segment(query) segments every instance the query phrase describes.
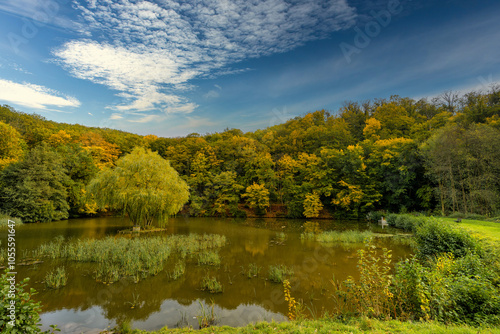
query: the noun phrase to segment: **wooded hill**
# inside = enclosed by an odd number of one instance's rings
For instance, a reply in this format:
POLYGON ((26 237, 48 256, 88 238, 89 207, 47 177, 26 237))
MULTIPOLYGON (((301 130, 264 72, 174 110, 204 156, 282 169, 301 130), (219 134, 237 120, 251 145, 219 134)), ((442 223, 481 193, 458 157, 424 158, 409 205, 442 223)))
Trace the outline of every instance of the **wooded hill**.
POLYGON ((463 95, 447 92, 432 100, 404 98, 397 96, 360 103, 348 102, 336 112, 316 111, 268 128, 246 133, 236 129, 202 135, 194 133, 178 138, 159 138, 153 135, 141 136, 121 131, 52 122, 40 116, 18 112, 7 106, 0 107, 0 183, 1 210, 8 214, 19 213, 24 201, 41 202, 28 204, 39 211, 23 217, 27 221, 41 221, 97 213, 97 207, 86 190, 87 185, 100 169, 113 167, 117 160, 137 146, 148 148, 168 160, 190 187, 190 199, 184 211, 194 216, 245 216, 244 203, 262 215, 277 207, 285 209, 270 215, 292 217, 338 217, 353 218, 364 217, 366 212, 382 209, 393 212, 422 211, 444 214, 455 212, 495 215, 500 214, 500 88, 492 87, 488 93, 472 92, 463 95), (52 181, 57 173, 58 182, 52 181), (47 214, 52 210, 58 214, 47 214))

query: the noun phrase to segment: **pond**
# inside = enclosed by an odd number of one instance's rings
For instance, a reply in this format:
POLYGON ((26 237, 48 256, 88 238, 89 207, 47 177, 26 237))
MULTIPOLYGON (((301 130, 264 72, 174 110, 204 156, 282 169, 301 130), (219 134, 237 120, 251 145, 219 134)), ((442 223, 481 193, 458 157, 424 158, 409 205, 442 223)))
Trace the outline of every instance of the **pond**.
MULTIPOLYGON (((399 230, 361 222, 320 220, 316 221, 277 219, 247 219, 189 218, 179 217, 170 219, 166 231, 154 235, 220 234, 226 237, 226 244, 218 250, 221 260, 220 266, 199 265, 196 257, 186 257, 185 274, 175 281, 168 276, 175 262, 168 260, 164 270, 155 276, 145 278, 136 283, 131 279, 126 278, 112 284, 97 282, 94 276, 95 266, 91 263, 80 263, 58 259, 43 259, 43 263, 29 266, 17 266, 17 280, 27 277, 31 278, 29 285, 39 292, 34 298, 42 302, 43 310, 41 316, 43 329, 49 329, 49 325, 56 324, 66 333, 95 333, 125 321, 130 321, 132 327, 148 330, 154 330, 166 326, 173 328, 188 325, 198 329, 198 317, 202 311, 202 305, 206 310, 213 306, 220 325, 239 326, 258 321, 286 321, 287 305, 283 296, 283 284, 271 282, 268 278, 269 267, 275 265, 285 265, 294 269, 291 294, 297 300, 302 300, 308 312, 316 316, 333 307, 331 279, 344 280, 349 276, 358 277, 356 253, 364 244, 321 244, 314 240, 301 238, 301 233, 340 230, 370 230, 378 234, 397 234, 399 230), (68 275, 68 282, 66 286, 56 290, 46 288, 43 281, 48 272, 59 265, 64 265, 68 275), (205 276, 216 277, 223 287, 223 293, 212 294, 199 288, 205 276), (256 276, 246 274, 250 265, 261 269, 256 276)), ((81 239, 100 239, 110 236, 123 237, 117 231, 130 227, 129 219, 113 217, 78 219, 42 224, 28 224, 17 227, 16 234, 18 264, 33 250, 59 236, 72 240, 81 239)), ((411 249, 389 237, 376 237, 372 241, 380 250, 383 246, 393 251, 393 263, 410 255, 411 249)), ((0 239, 4 248, 7 235, 7 230, 0 230, 0 239)), ((143 233, 139 238, 149 238, 149 234, 143 233)))

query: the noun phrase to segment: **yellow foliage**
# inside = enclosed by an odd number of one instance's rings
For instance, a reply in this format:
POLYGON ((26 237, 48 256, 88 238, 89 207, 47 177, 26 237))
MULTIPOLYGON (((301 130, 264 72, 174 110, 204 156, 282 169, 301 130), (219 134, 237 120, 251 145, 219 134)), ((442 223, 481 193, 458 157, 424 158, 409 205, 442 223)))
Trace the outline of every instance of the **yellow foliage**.
POLYGON ((366 139, 376 140, 380 139, 379 130, 380 132, 381 126, 381 122, 377 120, 378 119, 372 117, 366 120, 366 125, 363 130, 363 135, 364 135, 366 139))
POLYGON ((288 316, 289 320, 293 320, 296 318, 297 310, 298 303, 297 302, 291 295, 290 291, 291 287, 290 283, 287 279, 283 281, 284 293, 285 300, 288 304, 288 316))
POLYGON ((47 141, 49 145, 53 147, 57 147, 58 146, 67 144, 71 142, 72 138, 65 130, 61 130, 58 132, 53 134, 49 137, 47 141))

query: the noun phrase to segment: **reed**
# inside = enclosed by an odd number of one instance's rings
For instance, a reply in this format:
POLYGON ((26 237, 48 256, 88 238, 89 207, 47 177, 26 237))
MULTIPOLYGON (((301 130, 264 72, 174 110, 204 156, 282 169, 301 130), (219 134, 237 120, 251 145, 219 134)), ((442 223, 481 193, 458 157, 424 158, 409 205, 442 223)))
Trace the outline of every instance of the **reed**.
POLYGON ((290 268, 284 265, 272 265, 270 266, 269 267, 269 280, 272 282, 277 283, 281 283, 288 277, 294 274, 293 268, 290 268))
POLYGON ((301 240, 315 240, 321 243, 327 244, 342 243, 362 243, 373 238, 373 233, 370 231, 362 231, 351 230, 347 231, 330 231, 318 233, 307 232, 301 234, 301 240))
POLYGON ((216 278, 217 277, 209 277, 208 275, 203 278, 203 280, 201 284, 201 290, 210 292, 211 293, 221 293, 223 292, 223 288, 221 284, 216 278))
POLYGON ((122 237, 108 237, 101 239, 88 239, 64 242, 64 238, 59 237, 49 243, 41 245, 35 252, 38 257, 61 258, 73 261, 94 263, 98 266, 95 271, 95 280, 110 283, 125 277, 132 277, 135 282, 152 275, 156 275, 164 270, 165 263, 172 253, 177 253, 183 258, 203 251, 206 257, 202 262, 212 265, 220 265, 220 259, 217 252, 207 250, 224 246, 226 242, 225 236, 215 235, 203 235, 192 234, 163 237, 157 236, 132 239, 122 237))
POLYGON ((173 272, 171 272, 169 276, 171 278, 169 279, 175 280, 179 279, 185 272, 185 263, 181 261, 178 261, 175 266, 173 272))
POLYGON ((67 284, 67 275, 64 267, 58 267, 53 271, 49 272, 45 277, 45 284, 48 288, 55 289, 61 288, 67 284))
POLYGON ((250 279, 250 278, 257 277, 259 274, 262 268, 258 266, 254 263, 250 263, 248 266, 248 269, 243 268, 243 272, 242 273, 250 279))
POLYGON ((219 255, 218 252, 214 251, 210 251, 206 252, 202 252, 198 254, 198 264, 201 265, 207 265, 218 266, 221 264, 221 260, 219 255))

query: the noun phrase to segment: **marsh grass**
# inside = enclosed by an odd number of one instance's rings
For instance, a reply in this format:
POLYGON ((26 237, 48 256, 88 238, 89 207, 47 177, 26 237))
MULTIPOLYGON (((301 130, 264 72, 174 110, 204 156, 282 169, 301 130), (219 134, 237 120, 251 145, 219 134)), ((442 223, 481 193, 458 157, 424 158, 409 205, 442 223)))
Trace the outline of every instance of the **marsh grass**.
POLYGON ((372 239, 374 235, 371 231, 362 231, 351 230, 347 231, 330 231, 318 233, 309 232, 301 234, 301 240, 315 240, 319 242, 324 244, 345 243, 362 243, 368 241, 372 239))
POLYGON ((45 280, 44 280, 46 287, 53 289, 58 289, 66 285, 67 283, 67 275, 64 267, 59 267, 54 270, 55 271, 51 271, 45 276, 45 280))
POLYGON ((208 251, 206 252, 202 252, 198 254, 198 264, 201 265, 205 265, 218 266, 221 264, 221 260, 219 255, 218 252, 214 251, 208 251))
POLYGON ((209 327, 214 326, 218 323, 218 319, 215 313, 215 302, 211 301, 210 307, 206 307, 202 302, 198 300, 198 301, 200 305, 200 315, 196 317, 198 321, 199 327, 201 329, 209 327))
POLYGON ((92 239, 64 241, 63 237, 57 237, 51 242, 40 246, 35 252, 36 257, 48 257, 52 259, 61 258, 74 261, 92 263, 96 263, 95 280, 106 283, 113 283, 124 277, 131 277, 135 283, 144 278, 157 274, 164 270, 165 263, 172 253, 178 253, 181 258, 214 248, 224 247, 226 240, 224 236, 216 235, 203 235, 191 234, 164 237, 156 236, 130 239, 125 237, 108 237, 101 239, 92 239))
POLYGON ((207 291, 214 294, 217 293, 222 293, 223 291, 223 287, 216 277, 211 277, 207 275, 203 278, 203 280, 201 284, 201 290, 206 291, 207 291))
POLYGON ((7 229, 8 227, 8 222, 9 220, 14 221, 16 226, 22 224, 22 220, 20 218, 16 218, 12 217, 11 216, 4 213, 0 212, 0 229, 4 229, 3 228, 7 229))
POLYGON ((250 263, 248 266, 248 268, 246 270, 243 266, 242 269, 242 274, 248 277, 249 279, 258 276, 262 268, 262 267, 257 266, 255 263, 250 263))
POLYGON ((294 272, 293 268, 288 267, 284 265, 273 265, 269 266, 269 279, 271 282, 278 283, 282 283, 287 277, 291 276, 295 273, 294 272))
POLYGON ((181 261, 178 261, 175 266, 173 271, 171 272, 169 276, 171 280, 176 280, 180 278, 185 272, 185 263, 181 261))

